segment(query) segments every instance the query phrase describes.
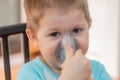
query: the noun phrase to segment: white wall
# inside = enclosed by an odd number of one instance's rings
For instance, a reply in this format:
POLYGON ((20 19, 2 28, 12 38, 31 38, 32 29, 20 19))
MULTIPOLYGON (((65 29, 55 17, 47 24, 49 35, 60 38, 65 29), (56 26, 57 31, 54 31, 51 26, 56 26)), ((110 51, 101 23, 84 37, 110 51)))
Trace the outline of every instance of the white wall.
POLYGON ((22 23, 26 22, 26 18, 24 10, 24 0, 21 0, 21 23, 22 23))
MULTIPOLYGON (((90 45, 88 53, 87 57, 88 56, 90 58, 97 60, 104 64, 107 70, 110 74, 112 77, 116 77, 120 74, 118 74, 119 67, 118 63, 119 65, 119 35, 120 37, 119 32, 119 11, 118 13, 119 9, 119 0, 88 0, 89 2, 90 11, 93 22, 90 32, 90 45)), ((24 11, 23 8, 23 2, 21 2, 22 7, 21 10, 22 11, 21 14, 21 22, 25 22, 26 21, 25 19, 25 15, 23 11, 24 11)))
POLYGON ((7 25, 11 25, 20 23, 20 6, 19 2, 21 1, 17 0, 0 0, 0 27, 6 26, 7 25))
POLYGON ((90 10, 93 22, 90 32, 90 47, 88 52, 89 54, 88 56, 93 59, 99 60, 100 62, 104 64, 107 70, 110 74, 113 77, 117 77, 119 72, 119 44, 120 46, 119 41, 119 28, 120 30, 119 25, 119 0, 88 0, 89 2, 90 10))

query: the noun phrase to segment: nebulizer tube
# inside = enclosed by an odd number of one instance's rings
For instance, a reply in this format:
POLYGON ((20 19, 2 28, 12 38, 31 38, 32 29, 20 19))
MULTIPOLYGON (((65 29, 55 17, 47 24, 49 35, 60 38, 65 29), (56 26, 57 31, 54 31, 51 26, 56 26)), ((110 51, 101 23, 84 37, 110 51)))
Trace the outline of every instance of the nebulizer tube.
POLYGON ((73 35, 71 34, 73 33, 68 32, 66 33, 65 33, 62 39, 58 45, 57 49, 56 50, 56 60, 57 58, 58 62, 63 63, 65 59, 67 54, 66 47, 69 46, 72 48, 73 48, 74 52, 78 49, 78 46, 76 41, 73 35))

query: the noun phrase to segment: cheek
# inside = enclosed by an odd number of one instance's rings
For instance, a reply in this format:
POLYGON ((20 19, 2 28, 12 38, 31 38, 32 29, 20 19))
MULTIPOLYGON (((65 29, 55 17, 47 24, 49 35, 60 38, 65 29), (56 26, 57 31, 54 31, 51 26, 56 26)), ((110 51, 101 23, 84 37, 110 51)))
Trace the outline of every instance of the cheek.
POLYGON ((47 56, 49 58, 50 57, 54 57, 55 55, 56 48, 57 44, 55 41, 48 41, 42 40, 44 41, 40 41, 39 44, 41 46, 39 46, 41 53, 43 56, 47 56))
POLYGON ((89 44, 89 40, 88 37, 80 37, 76 39, 78 44, 79 48, 82 49, 84 55, 85 55, 88 49, 89 44))
POLYGON ((58 64, 55 54, 56 56, 55 50, 56 52, 57 43, 55 41, 49 42, 49 41, 45 43, 41 43, 40 49, 41 53, 41 54, 43 58, 47 63, 49 66, 59 66, 59 62, 58 64))
POLYGON ((43 43, 41 43, 39 48, 40 48, 41 53, 43 54, 52 55, 54 51, 54 45, 52 45, 47 42, 43 43))

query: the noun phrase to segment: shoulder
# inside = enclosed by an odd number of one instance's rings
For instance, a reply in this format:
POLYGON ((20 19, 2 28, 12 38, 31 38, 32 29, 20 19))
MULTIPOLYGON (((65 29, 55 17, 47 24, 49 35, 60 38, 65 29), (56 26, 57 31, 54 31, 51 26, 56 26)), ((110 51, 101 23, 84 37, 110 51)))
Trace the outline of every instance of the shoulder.
POLYGON ((105 68, 103 64, 95 60, 91 60, 91 67, 95 69, 99 69, 97 68, 101 69, 105 68))
POLYGON ((30 71, 37 71, 38 69, 42 69, 42 64, 40 62, 39 58, 35 58, 35 59, 29 62, 24 64, 21 68, 20 71, 27 71, 25 70, 30 71))
POLYGON ((95 60, 91 60, 91 65, 92 71, 92 75, 95 79, 96 80, 112 80, 110 76, 106 70, 103 64, 95 60))
POLYGON ((41 74, 43 70, 42 69, 42 65, 37 63, 39 63, 39 60, 37 58, 35 59, 34 60, 23 65, 19 71, 17 75, 17 80, 23 80, 27 79, 31 80, 38 79, 40 80, 41 74), (25 78, 23 79, 20 78, 25 78))
POLYGON ((99 62, 95 60, 91 60, 91 65, 90 63, 92 70, 92 74, 96 76, 98 76, 102 73, 100 72, 105 69, 104 65, 99 62))

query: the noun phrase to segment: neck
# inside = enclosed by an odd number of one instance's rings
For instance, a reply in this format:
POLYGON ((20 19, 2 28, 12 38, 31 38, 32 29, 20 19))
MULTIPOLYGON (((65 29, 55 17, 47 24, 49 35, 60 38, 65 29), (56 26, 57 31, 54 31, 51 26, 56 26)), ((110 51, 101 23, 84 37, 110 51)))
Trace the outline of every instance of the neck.
POLYGON ((48 65, 46 61, 44 60, 42 56, 40 56, 40 58, 44 64, 48 66, 55 74, 60 75, 61 73, 61 69, 59 68, 52 67, 48 65))

